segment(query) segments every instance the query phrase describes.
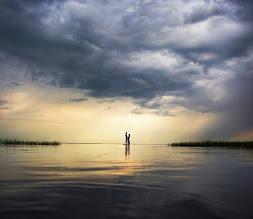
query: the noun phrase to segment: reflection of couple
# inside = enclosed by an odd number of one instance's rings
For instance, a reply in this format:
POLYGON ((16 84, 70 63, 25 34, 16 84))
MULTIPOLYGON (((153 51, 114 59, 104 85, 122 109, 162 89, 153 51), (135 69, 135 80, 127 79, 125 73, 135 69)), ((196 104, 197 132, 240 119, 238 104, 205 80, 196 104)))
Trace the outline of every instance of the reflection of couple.
POLYGON ((126 144, 130 145, 130 135, 131 134, 127 135, 127 131, 125 135, 126 139, 126 144))
POLYGON ((130 146, 131 145, 127 144, 125 146, 125 158, 128 158, 129 160, 130 152, 130 146))

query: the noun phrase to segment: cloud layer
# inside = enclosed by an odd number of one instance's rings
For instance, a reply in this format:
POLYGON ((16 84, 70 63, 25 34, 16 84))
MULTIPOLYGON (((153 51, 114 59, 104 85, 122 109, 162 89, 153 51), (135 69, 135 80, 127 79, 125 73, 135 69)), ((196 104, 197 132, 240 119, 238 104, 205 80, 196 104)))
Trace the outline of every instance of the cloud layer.
MULTIPOLYGON (((209 130, 208 134, 215 133, 218 127, 228 127, 231 121, 235 124, 237 132, 252 129, 252 121, 247 119, 250 115, 249 109, 253 107, 252 98, 253 89, 249 81, 253 79, 252 64, 253 27, 252 23, 253 13, 253 1, 240 0, 228 1, 203 0, 159 1, 106 1, 92 0, 80 1, 76 0, 68 1, 31 1, 5 0, 0 7, 0 30, 1 54, 9 58, 18 60, 33 80, 47 79, 49 83, 56 86, 81 90, 88 96, 99 98, 113 98, 130 97, 137 106, 133 113, 139 114, 148 112, 166 116, 175 116, 172 111, 178 107, 203 113, 216 113, 221 115, 222 119, 209 130)), ((82 98, 69 100, 73 102, 86 101, 82 98)), ((227 136, 235 134, 231 129, 227 136)))

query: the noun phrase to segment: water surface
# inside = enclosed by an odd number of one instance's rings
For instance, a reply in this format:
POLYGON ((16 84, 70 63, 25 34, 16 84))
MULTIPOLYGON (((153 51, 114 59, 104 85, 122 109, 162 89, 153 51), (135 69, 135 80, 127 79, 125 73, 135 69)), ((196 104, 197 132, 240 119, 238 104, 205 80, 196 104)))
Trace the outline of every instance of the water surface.
POLYGON ((128 148, 120 144, 65 144, 58 146, 0 146, 0 218, 113 218, 253 218, 253 154, 252 150, 229 148, 202 148, 170 147, 163 145, 132 145, 128 148))

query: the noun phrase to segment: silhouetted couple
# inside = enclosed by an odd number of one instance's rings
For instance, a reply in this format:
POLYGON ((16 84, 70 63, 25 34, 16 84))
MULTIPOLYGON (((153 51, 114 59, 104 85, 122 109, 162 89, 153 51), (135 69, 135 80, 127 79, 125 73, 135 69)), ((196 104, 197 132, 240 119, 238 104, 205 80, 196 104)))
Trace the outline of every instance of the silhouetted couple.
POLYGON ((125 135, 126 139, 126 144, 130 145, 130 135, 131 134, 127 135, 127 131, 125 135))

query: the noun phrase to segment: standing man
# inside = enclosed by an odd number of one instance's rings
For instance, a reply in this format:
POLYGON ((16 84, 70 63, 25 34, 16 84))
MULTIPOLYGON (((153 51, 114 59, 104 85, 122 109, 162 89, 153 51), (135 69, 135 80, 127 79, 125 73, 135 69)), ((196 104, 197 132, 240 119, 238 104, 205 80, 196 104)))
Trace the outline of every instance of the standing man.
POLYGON ((128 140, 128 145, 130 145, 130 135, 129 133, 128 140))
POLYGON ((126 140, 125 144, 129 143, 128 142, 128 138, 127 133, 126 131, 125 138, 126 136, 126 140))

